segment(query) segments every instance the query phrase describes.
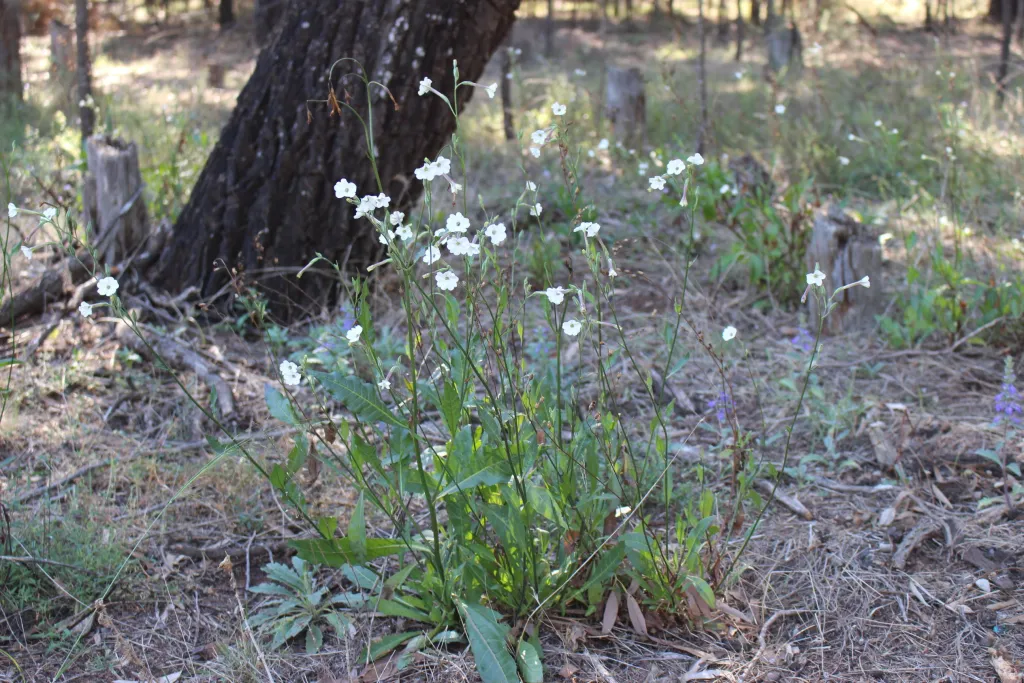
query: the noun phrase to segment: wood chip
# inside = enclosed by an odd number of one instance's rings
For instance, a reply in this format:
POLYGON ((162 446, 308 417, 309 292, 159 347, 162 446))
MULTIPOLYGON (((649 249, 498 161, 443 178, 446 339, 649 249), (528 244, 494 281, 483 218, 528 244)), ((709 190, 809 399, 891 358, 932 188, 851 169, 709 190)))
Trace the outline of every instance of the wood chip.
POLYGON ((942 527, 939 521, 929 517, 922 517, 914 528, 906 534, 893 555, 893 567, 900 570, 905 569, 909 556, 918 545, 928 538, 938 535, 941 531, 942 527))
POLYGON ((774 487, 772 483, 765 480, 755 480, 755 488, 765 496, 770 497, 774 488, 775 488, 774 496, 775 500, 798 516, 809 521, 814 519, 813 514, 796 497, 784 493, 780 487, 774 487))

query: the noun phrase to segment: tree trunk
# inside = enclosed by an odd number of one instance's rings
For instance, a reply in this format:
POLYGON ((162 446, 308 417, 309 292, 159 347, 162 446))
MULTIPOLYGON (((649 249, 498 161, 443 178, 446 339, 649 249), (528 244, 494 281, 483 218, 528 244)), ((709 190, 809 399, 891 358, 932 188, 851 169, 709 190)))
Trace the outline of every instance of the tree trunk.
POLYGON ((700 100, 700 121, 696 143, 696 152, 704 154, 708 122, 707 82, 706 73, 706 23, 704 9, 704 0, 698 0, 698 29, 699 37, 698 80, 700 100))
POLYGON ((727 0, 719 0, 718 13, 717 39, 720 44, 727 44, 728 40, 729 26, 727 0))
POLYGON ((87 139, 86 146, 89 171, 86 180, 83 195, 86 223, 91 224, 93 237, 92 244, 103 263, 112 266, 120 263, 144 244, 149 236, 147 213, 142 195, 143 185, 139 167, 138 150, 135 144, 118 139, 95 136, 87 139))
POLYGON ((220 0, 218 22, 221 29, 224 29, 231 26, 234 22, 234 17, 233 0, 220 0))
MULTIPOLYGON (((264 50, 194 188, 158 264, 155 282, 175 292, 194 284, 205 297, 215 293, 229 280, 225 267, 251 281, 258 279, 269 297, 273 314, 281 319, 301 312, 310 301, 320 302, 330 296, 331 282, 308 273, 300 279, 290 276, 317 255, 356 267, 374 262, 382 248, 368 220, 355 221, 353 206, 335 197, 332 186, 343 176, 356 184, 361 195, 378 193, 362 128, 355 116, 345 108, 336 119, 328 105, 306 102, 325 98, 331 88, 365 118, 372 107, 378 171, 393 210, 407 210, 422 192, 422 184, 413 178, 413 170, 435 155, 449 139, 455 124, 446 104, 437 95, 417 96, 420 79, 430 77, 434 88, 450 97, 454 84, 451 61, 457 59, 461 80, 476 80, 511 27, 519 0, 496 0, 452 6, 448 0, 345 2, 334 0, 295 0, 289 2, 270 45, 264 50), (371 88, 370 103, 352 61, 335 65, 332 83, 327 81, 332 64, 343 57, 358 60, 370 78, 386 84, 391 97, 379 87, 371 88)), ((459 103, 464 106, 475 89, 460 88, 459 103)))
POLYGON ((745 30, 745 24, 742 13, 742 0, 736 0, 737 12, 737 18, 736 22, 737 28, 735 61, 739 62, 742 61, 743 53, 743 45, 745 30))
POLYGON ((512 96, 511 89, 512 80, 511 47, 506 47, 501 49, 501 78, 500 89, 501 103, 503 115, 503 124, 505 137, 507 141, 514 141, 516 138, 511 100, 512 96))
POLYGON ((0 0, 0 104, 9 97, 20 102, 22 98, 22 84, 20 50, 20 0, 0 0))
POLYGON ((611 123, 615 139, 629 148, 641 148, 646 142, 646 107, 644 75, 638 68, 624 68, 609 66, 606 71, 604 93, 605 93, 604 116, 611 123))
POLYGON ((88 38, 89 19, 88 14, 88 0, 75 0, 75 9, 78 99, 80 124, 83 148, 87 139, 92 136, 94 130, 95 112, 91 88, 91 69, 88 38))
POLYGON ((997 94, 999 106, 1002 106, 1005 100, 1006 90, 1006 81, 1008 73, 1011 40, 1013 36, 1013 6, 1009 0, 1002 1, 1002 27, 1003 31, 997 81, 997 94))
POLYGON ((253 16, 254 16, 254 31, 257 42, 262 46, 266 45, 272 32, 280 20, 283 13, 286 0, 255 0, 253 16))
POLYGON ((550 57, 553 53, 553 44, 555 28, 555 17, 554 0, 547 0, 547 14, 545 20, 545 56, 550 57))
POLYGON ((74 112, 78 98, 75 97, 77 89, 77 81, 75 44, 74 33, 70 27, 55 19, 51 19, 49 23, 50 45, 51 54, 49 74, 49 80, 51 87, 55 94, 55 101, 60 110, 69 116, 74 112))
POLYGON ((761 26, 761 13, 760 6, 761 8, 760 0, 751 0, 751 24, 755 26, 761 26))

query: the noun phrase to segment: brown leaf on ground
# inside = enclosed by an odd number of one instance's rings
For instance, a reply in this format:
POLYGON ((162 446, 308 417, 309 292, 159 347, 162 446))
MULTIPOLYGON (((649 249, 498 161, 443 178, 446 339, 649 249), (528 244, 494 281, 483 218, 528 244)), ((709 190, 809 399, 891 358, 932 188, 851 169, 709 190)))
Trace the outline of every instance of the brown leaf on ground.
POLYGON ((631 595, 627 593, 626 598, 627 609, 631 624, 636 633, 646 636, 648 632, 646 620, 639 604, 635 598, 631 595))
POLYGON ((1001 683, 1022 683, 1022 678, 1021 674, 1014 665, 995 649, 990 649, 989 652, 991 656, 992 665, 1001 683))

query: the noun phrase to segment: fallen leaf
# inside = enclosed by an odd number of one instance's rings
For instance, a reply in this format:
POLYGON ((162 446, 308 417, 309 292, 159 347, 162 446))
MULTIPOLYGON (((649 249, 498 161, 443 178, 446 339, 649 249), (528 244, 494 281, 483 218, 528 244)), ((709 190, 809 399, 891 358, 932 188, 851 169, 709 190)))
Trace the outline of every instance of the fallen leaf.
POLYGON ((1013 664, 995 649, 989 649, 992 665, 1001 683, 1022 683, 1022 677, 1013 664))
POLYGON ((626 598, 627 609, 630 620, 634 630, 638 634, 646 636, 648 634, 646 621, 641 608, 636 599, 631 595, 627 593, 626 598))
POLYGON ((611 633, 617 619, 619 603, 619 599, 617 591, 612 591, 607 599, 602 621, 602 634, 607 635, 611 633))
POLYGON ((559 670, 558 675, 562 678, 569 679, 573 677, 579 670, 579 668, 571 664, 566 664, 559 670))
POLYGON ((894 507, 886 507, 880 514, 878 520, 878 526, 883 527, 888 527, 895 521, 896 511, 894 507))

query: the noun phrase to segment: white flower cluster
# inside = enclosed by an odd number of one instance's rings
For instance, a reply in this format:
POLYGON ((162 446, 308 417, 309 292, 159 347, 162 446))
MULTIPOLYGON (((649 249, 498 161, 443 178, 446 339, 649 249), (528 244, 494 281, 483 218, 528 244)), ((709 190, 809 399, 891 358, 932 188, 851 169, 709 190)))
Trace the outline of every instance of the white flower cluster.
POLYGON ((414 173, 416 178, 424 182, 429 182, 439 176, 445 176, 449 174, 451 170, 451 164, 450 160, 444 157, 439 157, 433 162, 428 161, 422 166, 416 169, 414 173))

